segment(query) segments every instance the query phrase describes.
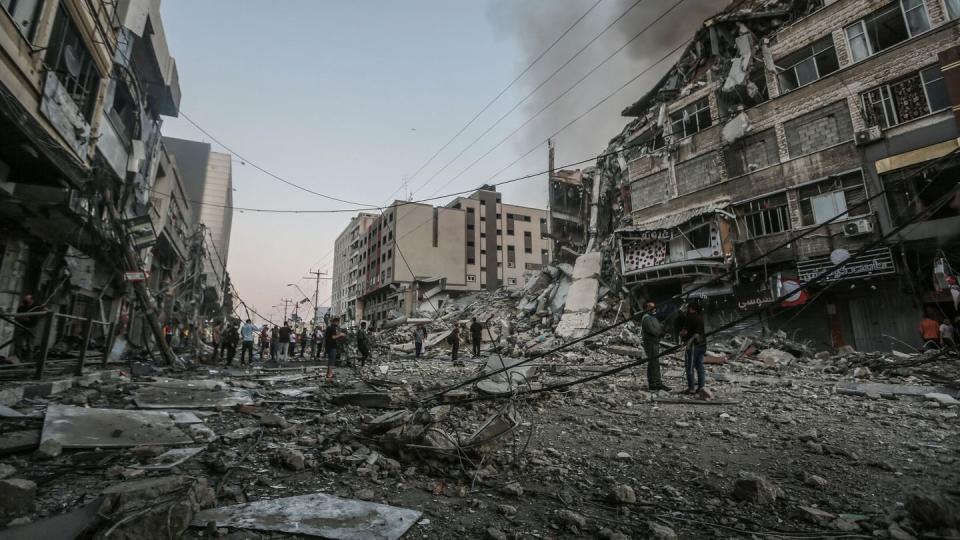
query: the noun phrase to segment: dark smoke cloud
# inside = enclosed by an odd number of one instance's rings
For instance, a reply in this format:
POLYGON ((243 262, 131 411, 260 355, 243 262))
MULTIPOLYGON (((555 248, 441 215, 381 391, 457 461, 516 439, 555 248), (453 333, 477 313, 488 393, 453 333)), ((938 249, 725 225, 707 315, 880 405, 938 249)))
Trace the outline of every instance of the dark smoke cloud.
MULTIPOLYGON (((706 18, 720 11, 728 2, 724 0, 684 0, 681 4, 567 95, 548 109, 505 144, 512 146, 496 160, 501 167, 528 150, 684 41, 690 38, 706 18)), ((495 0, 489 11, 489 19, 500 37, 516 41, 519 48, 515 71, 519 73, 585 11, 594 3, 589 0, 543 0, 539 1, 495 0)), ((556 140, 558 165, 579 160, 601 152, 630 119, 620 116, 620 111, 643 95, 672 64, 666 60, 559 135, 556 140)), ((652 21, 676 4, 676 0, 644 0, 532 97, 515 113, 523 118, 511 124, 515 127, 534 114, 652 21)), ((523 78, 505 98, 511 107, 632 4, 636 0, 604 0, 523 78)), ((527 203, 545 204, 544 186, 537 182, 516 185, 510 195, 527 203)), ((546 147, 541 151, 536 151, 503 175, 517 174, 545 168, 546 147)), ((484 149, 493 143, 481 143, 484 149)))

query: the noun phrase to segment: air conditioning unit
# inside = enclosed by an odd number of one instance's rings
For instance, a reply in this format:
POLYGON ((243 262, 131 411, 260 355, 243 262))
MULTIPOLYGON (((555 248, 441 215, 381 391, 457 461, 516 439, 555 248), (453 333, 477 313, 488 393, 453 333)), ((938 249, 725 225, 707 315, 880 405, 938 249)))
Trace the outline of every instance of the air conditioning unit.
POLYGON ((843 225, 843 234, 847 237, 854 237, 864 235, 873 232, 874 226, 872 221, 868 219, 860 219, 847 222, 843 225))
POLYGON ((857 145, 865 145, 879 140, 884 136, 879 126, 871 126, 867 129, 858 131, 855 134, 855 141, 857 145))

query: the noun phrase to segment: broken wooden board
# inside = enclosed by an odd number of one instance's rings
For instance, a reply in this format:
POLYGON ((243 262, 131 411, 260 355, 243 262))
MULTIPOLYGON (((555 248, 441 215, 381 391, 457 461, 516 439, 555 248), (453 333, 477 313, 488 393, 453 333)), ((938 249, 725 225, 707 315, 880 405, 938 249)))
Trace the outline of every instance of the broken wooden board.
POLYGON ((211 521, 218 527, 225 527, 280 532, 340 540, 365 540, 370 539, 397 540, 422 516, 419 511, 363 501, 341 498, 321 493, 267 500, 205 510, 197 514, 193 522, 193 527, 204 527, 211 521))
POLYGON ((166 412, 112 409, 87 408, 52 404, 48 406, 40 442, 48 440, 57 440, 65 448, 116 448, 146 445, 172 445, 193 443, 192 439, 180 429, 166 412))

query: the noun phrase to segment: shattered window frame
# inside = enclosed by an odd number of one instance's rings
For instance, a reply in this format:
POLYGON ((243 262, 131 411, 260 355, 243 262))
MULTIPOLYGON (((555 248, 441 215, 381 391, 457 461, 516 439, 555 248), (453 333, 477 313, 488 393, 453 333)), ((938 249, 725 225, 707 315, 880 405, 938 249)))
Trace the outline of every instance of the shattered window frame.
POLYGON ((852 62, 858 62, 905 41, 927 32, 932 28, 928 11, 923 0, 899 0, 883 7, 852 24, 844 28, 850 50, 852 62), (903 39, 887 42, 881 42, 880 24, 890 20, 895 12, 899 14, 898 20, 903 26, 902 30, 907 35, 903 39))
POLYGON ((777 73, 778 82, 782 93, 789 92, 812 83, 838 70, 840 66, 832 33, 782 58, 778 63, 783 63, 788 65, 777 73), (801 77, 800 66, 806 66, 808 70, 812 67, 812 72, 805 77, 801 77))
POLYGON ((697 100, 670 114, 672 131, 673 135, 680 139, 686 138, 712 126, 712 117, 710 112, 709 97, 705 96, 697 100))
POLYGON ((886 129, 948 109, 951 105, 945 81, 938 65, 934 64, 904 77, 884 84, 861 93, 861 100, 867 125, 886 129), (922 104, 918 101, 922 97, 922 104))
POLYGON ((55 74, 88 123, 92 120, 102 78, 93 56, 77 25, 61 2, 58 6, 47 47, 44 63, 48 69, 55 74), (76 51, 77 62, 79 66, 78 73, 74 76, 68 70, 66 57, 68 49, 76 51))
POLYGON ((747 230, 748 238, 757 238, 781 233, 792 230, 792 223, 789 212, 789 205, 786 193, 782 193, 771 195, 750 201, 739 206, 736 211, 743 219, 747 230))
POLYGON ((801 224, 804 227, 817 225, 840 215, 845 219, 866 215, 871 212, 869 203, 862 204, 867 198, 865 182, 862 172, 858 170, 853 172, 830 178, 800 187, 797 189, 800 210, 801 224), (845 206, 844 211, 819 221, 816 220, 813 204, 813 199, 824 195, 842 193, 845 206))

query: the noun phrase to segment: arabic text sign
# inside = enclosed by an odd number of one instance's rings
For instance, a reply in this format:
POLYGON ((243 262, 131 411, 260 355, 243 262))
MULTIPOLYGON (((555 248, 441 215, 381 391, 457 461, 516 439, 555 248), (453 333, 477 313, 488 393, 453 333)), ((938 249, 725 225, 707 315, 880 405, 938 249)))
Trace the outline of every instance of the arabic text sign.
POLYGON ((870 250, 848 261, 841 267, 831 270, 836 264, 827 257, 798 262, 798 275, 800 283, 805 283, 819 279, 826 281, 836 281, 848 279, 861 278, 896 273, 896 268, 891 250, 886 248, 870 250))

